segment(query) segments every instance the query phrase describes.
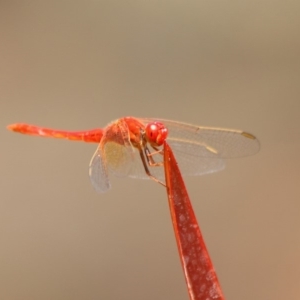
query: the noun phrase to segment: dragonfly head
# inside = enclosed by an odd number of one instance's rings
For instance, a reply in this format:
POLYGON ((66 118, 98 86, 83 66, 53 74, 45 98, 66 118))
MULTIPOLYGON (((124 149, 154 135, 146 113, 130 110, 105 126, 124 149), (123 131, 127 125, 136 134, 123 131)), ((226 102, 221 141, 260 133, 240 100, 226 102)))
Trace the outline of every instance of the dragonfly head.
POLYGON ((160 122, 152 122, 147 124, 145 129, 146 137, 147 140, 151 145, 156 146, 161 146, 166 139, 168 134, 168 131, 164 124, 160 122))

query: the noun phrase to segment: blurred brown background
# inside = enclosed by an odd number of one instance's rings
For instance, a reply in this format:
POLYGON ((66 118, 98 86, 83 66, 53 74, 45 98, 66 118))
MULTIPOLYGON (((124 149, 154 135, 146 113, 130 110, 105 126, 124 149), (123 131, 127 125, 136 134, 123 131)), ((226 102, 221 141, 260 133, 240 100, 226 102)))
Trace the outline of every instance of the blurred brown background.
POLYGON ((300 1, 97 1, 0 1, 0 96, 1 132, 0 269, 0 299, 11 300, 64 299, 177 300, 188 299, 171 223, 165 190, 153 182, 112 178, 113 189, 106 194, 96 194, 88 179, 88 163, 97 145, 22 136, 6 131, 5 126, 10 123, 25 122, 61 129, 80 130, 101 127, 119 117, 129 115, 167 118, 202 125, 244 129, 253 133, 261 140, 262 148, 257 156, 229 161, 226 170, 217 174, 185 179, 202 230, 226 297, 231 300, 300 299, 300 184, 300 98, 300 1))

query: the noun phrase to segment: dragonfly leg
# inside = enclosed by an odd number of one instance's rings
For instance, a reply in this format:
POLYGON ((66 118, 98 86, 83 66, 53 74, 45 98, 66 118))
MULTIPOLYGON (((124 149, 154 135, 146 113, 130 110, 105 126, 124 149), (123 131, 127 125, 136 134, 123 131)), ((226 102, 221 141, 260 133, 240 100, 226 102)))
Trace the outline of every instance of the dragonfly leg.
POLYGON ((147 155, 149 156, 153 156, 159 154, 163 155, 163 149, 158 149, 153 147, 154 151, 155 150, 157 151, 151 152, 150 151, 146 146, 147 151, 147 155))
POLYGON ((158 150, 154 152, 149 152, 151 151, 147 148, 149 147, 145 147, 145 149, 144 149, 147 160, 149 166, 153 167, 154 166, 162 166, 163 164, 163 162, 156 162, 154 161, 153 156, 157 154, 162 154, 163 152, 163 150, 159 150, 155 148, 155 150, 158 150))
MULTIPOLYGON (((140 148, 139 151, 146 174, 153 180, 158 183, 166 187, 166 184, 161 181, 151 174, 150 170, 149 172, 148 163, 151 167, 152 166, 149 162, 149 158, 146 153, 147 160, 145 159, 145 155, 143 151, 144 150, 140 148)), ((145 153, 146 151, 147 147, 146 149, 145 147, 145 153)), ((160 166, 162 165, 158 165, 156 166, 160 166)), ((155 163, 154 160, 153 162, 155 163)), ((153 158, 152 159, 153 161, 153 158)))
POLYGON ((149 155, 152 155, 159 154, 163 155, 164 153, 163 149, 158 149, 157 147, 153 146, 151 147, 155 150, 157 151, 150 153, 150 152, 149 150, 149 155))

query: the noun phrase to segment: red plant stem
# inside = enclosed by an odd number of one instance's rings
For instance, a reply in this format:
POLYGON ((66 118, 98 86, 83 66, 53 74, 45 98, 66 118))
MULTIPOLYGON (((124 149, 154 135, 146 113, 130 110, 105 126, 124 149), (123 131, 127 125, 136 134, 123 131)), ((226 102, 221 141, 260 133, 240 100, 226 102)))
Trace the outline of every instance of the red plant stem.
POLYGON ((225 300, 215 271, 200 230, 182 177, 173 153, 167 142, 164 142, 164 163, 167 191, 171 216, 180 257, 188 289, 188 292, 191 300, 225 300))

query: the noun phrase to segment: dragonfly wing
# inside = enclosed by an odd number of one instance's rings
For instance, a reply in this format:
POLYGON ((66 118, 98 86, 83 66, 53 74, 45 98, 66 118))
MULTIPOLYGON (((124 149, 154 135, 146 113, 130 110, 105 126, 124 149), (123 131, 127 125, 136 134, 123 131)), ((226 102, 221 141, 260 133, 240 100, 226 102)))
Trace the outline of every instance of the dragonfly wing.
POLYGON ((140 120, 146 124, 150 122, 158 121, 163 123, 168 128, 168 136, 167 140, 169 144, 172 144, 172 150, 182 151, 190 155, 197 156, 227 158, 231 158, 242 157, 252 155, 258 152, 260 148, 260 144, 257 138, 251 134, 240 130, 218 128, 198 126, 188 124, 174 121, 161 119, 151 119, 149 118, 140 120))
MULTIPOLYGON (((218 158, 208 158, 199 156, 195 156, 187 155, 183 152, 177 151, 176 156, 182 174, 195 176, 198 175, 202 175, 220 171, 224 169, 225 165, 225 160, 218 158)), ((130 171, 127 175, 132 178, 147 179, 151 178, 146 174, 141 158, 137 149, 134 153, 134 157, 130 171)), ((147 166, 152 175, 161 181, 164 181, 165 177, 164 169, 163 165, 161 166, 147 166)), ((154 154, 153 159, 157 162, 162 162, 163 156, 159 154, 154 154)))
POLYGON ((109 180, 107 168, 103 155, 103 151, 101 151, 101 144, 100 144, 97 149, 92 158, 89 167, 89 175, 93 186, 97 192, 102 193, 103 193, 110 189, 111 185, 109 180))
POLYGON ((118 177, 128 176, 132 167, 132 162, 134 158, 133 151, 134 153, 134 147, 130 144, 129 130, 127 124, 121 119, 110 125, 110 126, 106 131, 103 139, 101 143, 103 146, 103 150, 109 171, 111 173, 118 177))
POLYGON ((133 150, 131 145, 125 146, 126 145, 122 145, 112 142, 107 142, 104 147, 104 151, 109 171, 109 172, 118 177, 121 177, 128 176, 132 167, 133 154, 133 150))
MULTIPOLYGON (((181 151, 179 151, 173 150, 174 154, 178 163, 180 169, 183 175, 187 175, 194 176, 203 175, 220 171, 224 169, 226 164, 225 160, 217 157, 215 158, 199 156, 189 155, 181 151)), ((172 143, 169 143, 169 144, 172 149, 172 143)))
POLYGON ((128 176, 132 168, 134 156, 133 154, 134 150, 129 139, 129 133, 127 125, 122 119, 120 119, 109 125, 105 130, 102 138, 97 150, 94 155, 90 163, 90 170, 89 172, 91 181, 95 189, 99 192, 106 192, 111 186, 109 179, 109 175, 112 174, 118 177, 128 176))
MULTIPOLYGON (((133 158, 130 171, 127 175, 132 178, 143 179, 150 179, 146 172, 139 153, 138 149, 134 148, 133 157, 133 158)), ((151 174, 152 175, 161 181, 164 181, 165 179, 164 169, 163 165, 159 166, 149 166, 148 164, 148 168, 151 174)), ((163 156, 160 154, 156 154, 152 157, 155 161, 156 162, 163 162, 163 156)))
POLYGON ((227 129, 208 127, 196 126, 184 123, 169 120, 148 118, 139 120, 145 124, 156 121, 162 122, 168 128, 168 136, 167 141, 173 151, 183 174, 190 175, 200 175, 218 171, 223 169, 225 165, 224 159, 229 158, 248 156, 256 153, 259 151, 260 145, 259 141, 251 134, 238 130, 227 129))

